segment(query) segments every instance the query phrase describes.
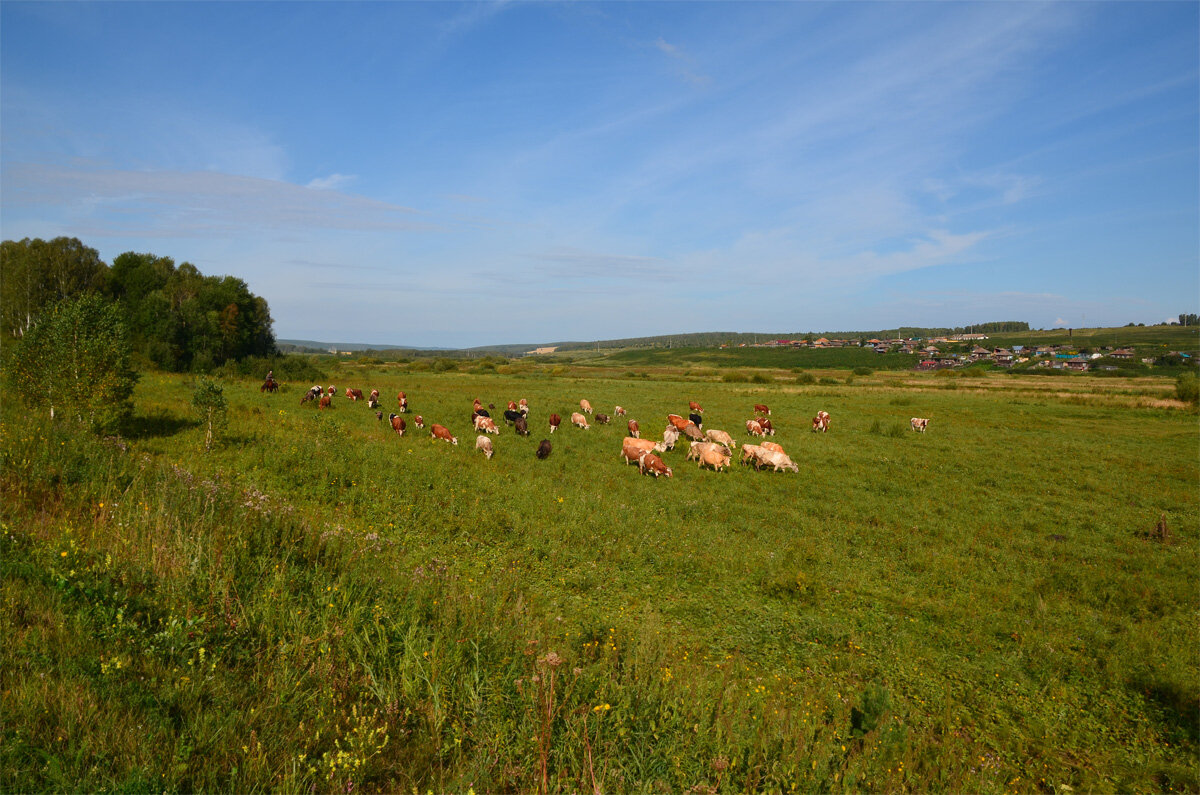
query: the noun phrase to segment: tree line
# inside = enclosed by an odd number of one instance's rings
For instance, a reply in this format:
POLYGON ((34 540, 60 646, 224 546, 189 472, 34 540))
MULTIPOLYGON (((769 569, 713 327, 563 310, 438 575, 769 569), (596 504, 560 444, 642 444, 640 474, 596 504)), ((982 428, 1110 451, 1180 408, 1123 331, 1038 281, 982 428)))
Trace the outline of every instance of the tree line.
POLYGON ((277 350, 267 300, 253 294, 243 280, 230 276, 206 276, 187 261, 178 265, 170 258, 147 253, 127 252, 116 257, 111 266, 102 261, 97 251, 74 238, 59 237, 52 240, 30 239, 0 242, 0 321, 5 338, 22 340, 54 304, 89 294, 116 305, 127 330, 127 340, 133 355, 163 370, 206 372, 229 361, 252 356, 273 356, 277 350))

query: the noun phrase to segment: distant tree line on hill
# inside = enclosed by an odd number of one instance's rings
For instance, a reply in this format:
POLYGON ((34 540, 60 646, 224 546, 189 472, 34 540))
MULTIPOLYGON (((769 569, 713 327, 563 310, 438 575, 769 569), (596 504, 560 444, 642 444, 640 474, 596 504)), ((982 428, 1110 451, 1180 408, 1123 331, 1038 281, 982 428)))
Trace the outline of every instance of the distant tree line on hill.
POLYGON ((128 343, 134 355, 164 370, 205 372, 232 360, 276 355, 276 347, 267 300, 252 294, 243 280, 230 276, 205 276, 191 263, 176 264, 171 258, 145 253, 127 252, 116 257, 111 267, 102 261, 96 251, 74 238, 60 237, 52 240, 30 239, 0 242, 0 320, 4 337, 21 340, 48 310, 60 302, 90 294, 115 303, 126 326, 128 343))

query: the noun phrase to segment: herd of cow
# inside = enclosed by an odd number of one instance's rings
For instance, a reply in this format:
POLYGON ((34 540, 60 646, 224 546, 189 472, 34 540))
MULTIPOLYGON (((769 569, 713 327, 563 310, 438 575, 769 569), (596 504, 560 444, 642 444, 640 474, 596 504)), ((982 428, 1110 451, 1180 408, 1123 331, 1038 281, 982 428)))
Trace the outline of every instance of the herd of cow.
MULTIPOLYGON (((673 471, 658 454, 674 449, 681 436, 686 437, 690 443, 686 460, 696 460, 699 468, 709 467, 715 471, 728 470, 736 443, 726 431, 715 429, 703 430, 703 409, 697 402, 690 400, 688 418, 669 413, 661 442, 642 438, 637 420, 627 420, 628 437, 623 438, 621 456, 626 463, 637 463, 641 474, 672 477, 673 471)), ((745 423, 747 434, 764 440, 759 444, 743 443, 740 462, 761 469, 798 472, 798 465, 787 455, 782 446, 765 438, 776 434, 770 418, 771 410, 766 404, 754 404, 754 417, 745 423)), ((499 430, 488 410, 496 407, 490 403, 487 409, 477 397, 473 403, 471 421, 477 434, 476 448, 490 460, 495 452, 489 435, 499 435, 499 430)), ((504 423, 514 426, 516 434, 528 436, 528 402, 525 398, 510 402, 503 412, 504 423)), ((581 429, 590 429, 589 416, 598 424, 608 424, 612 419, 604 413, 594 413, 590 401, 580 400, 580 411, 571 414, 570 423, 581 429)), ((336 387, 313 386, 301 399, 301 405, 315 401, 320 409, 332 408, 336 387)), ((392 431, 402 436, 409 426, 402 415, 408 412, 407 394, 399 391, 397 398, 400 413, 388 414, 392 431)), ((430 423, 430 437, 458 445, 458 439, 442 424, 430 423)), ((812 420, 812 432, 828 432, 831 420, 830 414, 822 410, 812 420)), ((552 446, 548 439, 542 439, 536 451, 536 457, 543 460, 551 454, 552 446)), ((929 419, 913 417, 910 421, 911 430, 924 433, 929 419)), ((374 388, 365 399, 370 408, 378 410, 380 393, 374 388)), ((551 413, 548 418, 550 435, 557 430, 563 420, 559 414, 551 413)), ((344 395, 353 402, 364 399, 362 389, 347 388, 344 395)), ((425 426, 422 415, 416 415, 412 423, 422 430, 425 426)), ((614 408, 614 416, 625 418, 627 411, 619 405, 614 408)), ((376 410, 376 418, 382 422, 384 412, 376 410)))

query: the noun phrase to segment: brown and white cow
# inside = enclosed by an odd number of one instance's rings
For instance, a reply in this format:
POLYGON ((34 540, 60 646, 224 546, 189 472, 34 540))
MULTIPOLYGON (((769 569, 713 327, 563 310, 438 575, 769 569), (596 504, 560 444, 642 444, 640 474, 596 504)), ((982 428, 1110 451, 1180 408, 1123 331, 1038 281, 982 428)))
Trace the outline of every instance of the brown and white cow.
POLYGON ((761 417, 756 420, 759 424, 764 434, 766 435, 775 436, 775 430, 771 421, 765 417, 761 417))
POLYGON ((406 393, 402 391, 398 393, 397 397, 400 413, 406 413, 408 409, 408 403, 406 393))
POLYGON ((652 473, 656 478, 660 475, 664 475, 668 478, 672 477, 672 469, 666 466, 662 459, 653 453, 645 453, 639 460, 639 471, 643 474, 652 473))
POLYGON ((742 447, 742 455, 740 463, 743 465, 749 463, 757 468, 761 462, 762 455, 768 451, 764 448, 758 445, 746 443, 742 447))
POLYGON ((771 415, 771 410, 767 405, 763 404, 754 404, 754 409, 755 413, 763 415, 771 415))
POLYGON ((326 394, 322 395, 319 401, 319 408, 322 409, 331 408, 333 404, 332 403, 332 395, 326 394))
POLYGON ((689 401, 689 411, 691 411, 699 413, 703 413, 703 409, 697 402, 693 401, 689 401))
POLYGON ((377 409, 379 406, 379 393, 378 389, 373 389, 370 393, 368 399, 368 406, 372 409, 377 409))
POLYGON ((668 426, 663 433, 663 444, 665 450, 672 450, 679 438, 680 434, 679 429, 673 426, 668 426))
POLYGON ((431 434, 431 438, 438 439, 452 443, 453 445, 457 445, 457 439, 450 432, 447 428, 439 424, 434 423, 430 425, 431 434))
POLYGON ((736 446, 734 441, 728 433, 722 430, 715 429, 711 429, 705 432, 705 436, 710 440, 721 444, 733 450, 736 446))
POLYGON ((582 412, 586 414, 592 414, 592 407, 589 401, 585 399, 581 399, 579 404, 582 412))
POLYGON ((729 449, 724 446, 714 442, 692 442, 686 455, 684 460, 700 460, 705 451, 714 450, 727 457, 730 453, 729 449))
POLYGON ((482 451, 486 458, 490 460, 494 453, 494 451, 491 439, 485 435, 478 435, 476 442, 476 449, 482 451))
POLYGON ((332 397, 336 394, 336 388, 334 385, 330 385, 327 389, 327 394, 332 397))
POLYGON ((583 413, 575 412, 571 416, 571 423, 582 429, 587 429, 590 427, 586 417, 583 413))
POLYGON ((610 418, 607 414, 601 413, 595 413, 595 420, 597 424, 607 424, 610 422, 610 418))
POLYGON ((928 424, 929 420, 928 418, 918 418, 914 417, 910 419, 910 426, 913 431, 924 433, 928 424))
POLYGON ((551 413, 549 416, 550 433, 554 433, 559 426, 561 422, 561 417, 556 413, 551 413))
POLYGON ((524 397, 518 400, 518 409, 523 415, 527 416, 529 410, 527 401, 524 397))
POLYGON ((483 415, 476 415, 474 419, 475 430, 485 433, 498 435, 499 431, 493 420, 489 416, 483 415))
POLYGON ((620 405, 616 405, 614 409, 614 416, 626 416, 627 414, 626 409, 620 405))
POLYGON ((353 402, 363 398, 363 394, 361 389, 351 388, 347 388, 344 395, 353 402))
POLYGON ((762 437, 766 435, 760 423, 756 420, 746 420, 746 432, 752 436, 762 437))
POLYGON ((512 400, 508 401, 507 410, 512 411, 518 411, 518 406, 516 402, 512 400))
POLYGON ((420 414, 415 417, 414 423, 417 428, 420 429, 424 428, 424 423, 423 418, 420 414))
POLYGON ((785 452, 782 446, 772 441, 763 441, 759 446, 765 450, 773 451, 783 453, 785 452))
POLYGON ((633 438, 640 438, 640 426, 636 420, 629 420, 627 424, 629 436, 633 438))
POLYGON ((646 439, 637 439, 629 437, 625 437, 622 441, 622 458, 628 463, 632 463, 638 461, 642 455, 652 452, 662 452, 661 444, 656 443, 652 440, 646 439))
POLYGON ((395 414, 390 414, 389 418, 392 428, 398 435, 403 436, 406 429, 406 423, 403 418, 395 414))
POLYGON ((682 432, 687 425, 689 421, 679 415, 673 414, 668 414, 667 419, 671 426, 682 432))
POLYGON ((704 435, 696 424, 688 421, 683 430, 683 435, 693 442, 704 440, 704 435))
POLYGON ((812 423, 812 432, 828 432, 829 421, 827 417, 818 416, 813 418, 812 423))

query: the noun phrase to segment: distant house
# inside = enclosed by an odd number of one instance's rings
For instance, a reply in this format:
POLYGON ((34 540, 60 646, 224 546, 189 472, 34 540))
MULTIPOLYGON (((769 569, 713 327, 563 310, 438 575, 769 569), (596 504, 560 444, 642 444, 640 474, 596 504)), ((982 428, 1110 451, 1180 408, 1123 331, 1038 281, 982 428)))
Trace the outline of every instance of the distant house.
POLYGON ((1121 348, 1112 351, 1109 356, 1116 359, 1124 359, 1126 360, 1134 358, 1134 350, 1130 348, 1121 348))
POLYGON ((1082 372, 1089 370, 1091 366, 1091 362, 1089 358, 1081 356, 1079 356, 1069 359, 1065 363, 1065 367, 1073 371, 1082 372))
POLYGON ((557 346, 548 346, 546 347, 540 347, 528 352, 527 351, 527 355, 536 355, 553 353, 557 350, 557 346))
POLYGON ((1007 349, 997 348, 992 355, 993 361, 1000 366, 1010 366, 1013 364, 1014 356, 1013 352, 1007 349))
POLYGON ((878 344, 873 347, 873 350, 875 353, 884 354, 888 353, 889 349, 888 345, 882 344, 878 344))
POLYGON ((922 361, 917 365, 916 369, 921 370, 932 370, 938 368, 938 362, 932 359, 927 359, 922 361))
POLYGON ((953 340, 960 341, 967 341, 984 340, 988 339, 988 336, 984 334, 959 334, 951 336, 953 340))

